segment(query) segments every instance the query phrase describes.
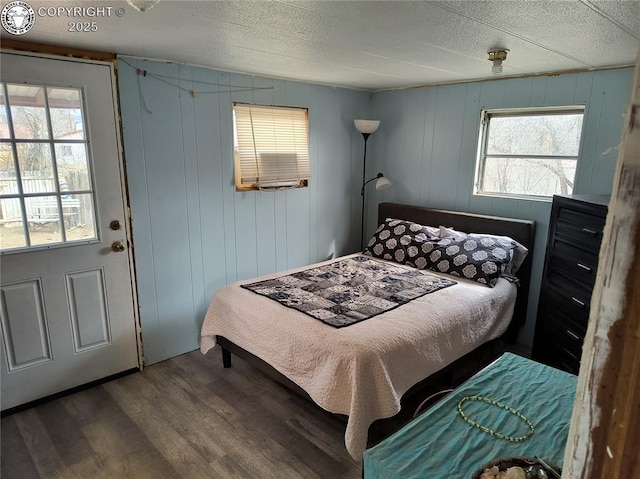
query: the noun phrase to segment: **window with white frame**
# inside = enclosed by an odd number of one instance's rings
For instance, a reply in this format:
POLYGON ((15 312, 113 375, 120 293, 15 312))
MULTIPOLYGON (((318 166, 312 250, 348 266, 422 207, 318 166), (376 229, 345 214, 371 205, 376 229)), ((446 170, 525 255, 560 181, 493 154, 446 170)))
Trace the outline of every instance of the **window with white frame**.
POLYGON ((307 108, 295 108, 233 103, 234 126, 235 181, 237 190, 271 189, 290 188, 306 186, 311 176, 309 156, 308 113, 307 108))
POLYGON ((556 194, 571 194, 573 190, 580 149, 584 110, 583 105, 558 108, 483 110, 481 123, 474 194, 485 195, 532 198, 548 198, 556 194))
POLYGON ((0 83, 0 253, 63 246, 74 242, 96 240, 97 232, 88 138, 84 115, 82 90, 75 88, 39 85, 0 83))

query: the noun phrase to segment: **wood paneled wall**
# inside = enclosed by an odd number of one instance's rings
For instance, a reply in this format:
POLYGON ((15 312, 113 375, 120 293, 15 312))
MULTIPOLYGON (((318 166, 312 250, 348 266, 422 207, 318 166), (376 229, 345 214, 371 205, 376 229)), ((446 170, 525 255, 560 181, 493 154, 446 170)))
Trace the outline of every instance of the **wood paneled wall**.
POLYGON ((585 104, 586 121, 574 192, 579 193, 610 194, 624 112, 632 76, 631 68, 572 74, 491 81, 372 93, 215 71, 202 68, 121 57, 118 66, 126 170, 131 206, 140 310, 146 361, 150 364, 199 347, 199 329, 208 304, 216 290, 230 282, 306 264, 355 251, 359 247, 362 138, 353 127, 354 117, 381 119, 381 127, 369 138, 367 179, 381 171, 393 181, 392 188, 380 192, 368 185, 367 234, 375 230, 378 201, 394 201, 431 207, 536 220, 537 228, 531 295, 527 321, 519 340, 526 345, 532 342, 551 203, 486 197, 472 195, 480 113, 483 108, 520 107, 585 104), (239 101, 309 108, 312 179, 308 188, 275 192, 235 192, 233 177, 232 101, 239 101), (265 89, 228 93, 240 86, 265 89), (135 67, 148 72, 147 77, 137 75, 135 67))
POLYGON ((364 117, 371 107, 370 93, 215 71, 208 69, 121 57, 118 63, 119 86, 126 171, 131 209, 138 292, 146 363, 150 364, 199 347, 199 331, 207 306, 216 290, 230 282, 306 264, 355 251, 359 246, 360 218, 360 195, 363 141, 353 125, 353 118, 364 117), (239 101, 309 108, 310 146, 312 177, 307 188, 273 192, 236 192, 234 184, 232 101, 239 101), (231 93, 237 87, 268 88, 231 93), (147 71, 147 76, 137 75, 136 68, 147 71))
POLYGON ((393 201, 437 208, 536 220, 536 245, 533 257, 532 285, 527 321, 518 339, 526 345, 532 343, 551 204, 547 202, 473 196, 473 186, 481 109, 490 108, 548 106, 582 104, 586 106, 585 125, 574 193, 610 194, 617 156, 617 146, 621 138, 623 115, 629 97, 633 68, 625 68, 592 72, 479 82, 375 93, 373 97, 373 116, 381 121, 381 127, 375 134, 376 145, 371 150, 370 172, 383 171, 393 182, 393 187, 382 192, 371 191, 368 216, 369 225, 375 223, 376 202, 393 201))

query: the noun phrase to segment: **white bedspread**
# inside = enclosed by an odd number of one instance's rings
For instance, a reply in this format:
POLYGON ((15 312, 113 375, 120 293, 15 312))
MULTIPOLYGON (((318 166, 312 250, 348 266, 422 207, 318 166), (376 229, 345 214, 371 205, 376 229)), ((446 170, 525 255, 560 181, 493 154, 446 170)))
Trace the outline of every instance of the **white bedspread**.
MULTIPOLYGON (((469 280, 454 278, 458 284, 419 298, 388 312, 347 327, 337 329, 291 308, 242 288, 238 284, 253 282, 257 279, 235 283, 218 291, 209 307, 201 331, 201 350, 204 354, 216 345, 215 335, 223 336, 263 360, 304 389, 316 403, 327 411, 348 415, 345 444, 350 456, 360 459, 366 447, 368 428, 374 420, 394 416, 400 409, 400 397, 413 385, 486 342, 504 333, 511 319, 516 295, 516 286, 501 277, 494 289, 469 280)), ((265 279, 305 269, 309 266, 258 278, 265 279)))

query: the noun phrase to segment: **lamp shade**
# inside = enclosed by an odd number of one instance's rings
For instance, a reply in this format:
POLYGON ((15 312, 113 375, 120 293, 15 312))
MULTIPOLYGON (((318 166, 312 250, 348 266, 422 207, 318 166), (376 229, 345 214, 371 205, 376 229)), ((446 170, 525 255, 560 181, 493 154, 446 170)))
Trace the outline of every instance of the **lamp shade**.
POLYGON ((375 186, 376 190, 384 190, 390 187, 391 185, 391 181, 385 177, 383 176, 377 179, 376 184, 375 186))
POLYGON ((361 133, 366 134, 370 134, 376 131, 380 124, 380 120, 373 120, 355 119, 354 124, 357 130, 361 133))

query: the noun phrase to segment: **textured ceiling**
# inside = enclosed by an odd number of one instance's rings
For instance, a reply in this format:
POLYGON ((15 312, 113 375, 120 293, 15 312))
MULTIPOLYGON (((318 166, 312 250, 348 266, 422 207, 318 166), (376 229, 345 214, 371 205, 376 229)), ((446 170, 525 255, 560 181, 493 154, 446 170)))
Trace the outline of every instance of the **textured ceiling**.
MULTIPOLYGON (((222 70, 364 89, 386 89, 493 77, 486 52, 493 47, 508 48, 510 52, 504 64, 503 76, 533 74, 634 64, 640 43, 640 0, 605 1, 583 0, 561 1, 439 1, 427 2, 393 1, 177 1, 161 0, 153 9, 140 13, 122 1, 29 1, 33 8, 57 6, 113 6, 111 17, 37 16, 33 31, 15 39, 201 65, 222 70), (96 21, 97 32, 69 33, 69 21, 96 21), (125 8, 123 17, 114 15, 116 7, 125 8)), ((3 31, 2 39, 11 37, 3 31)))

